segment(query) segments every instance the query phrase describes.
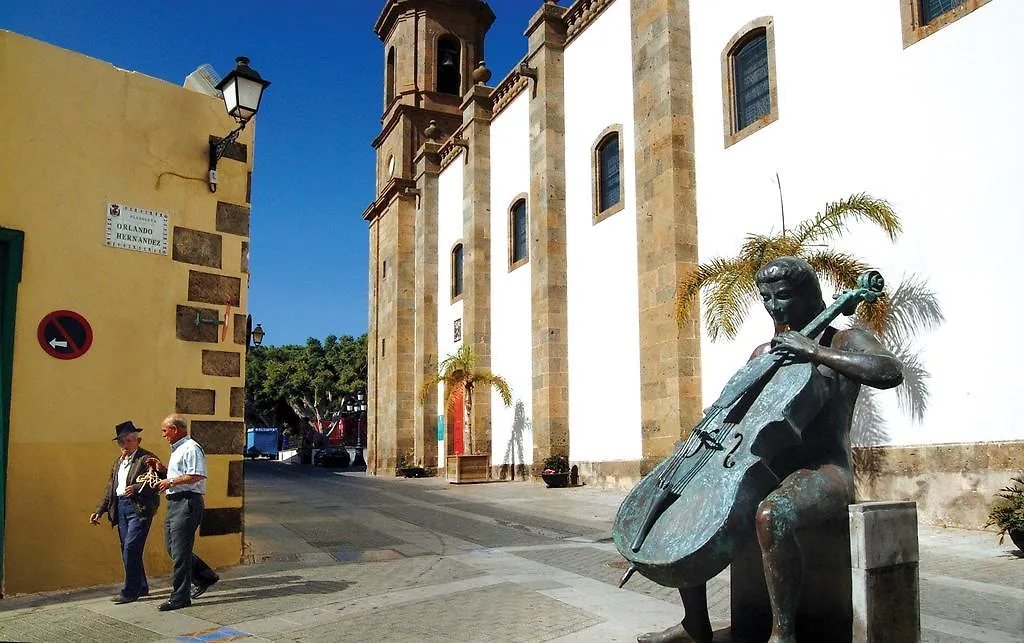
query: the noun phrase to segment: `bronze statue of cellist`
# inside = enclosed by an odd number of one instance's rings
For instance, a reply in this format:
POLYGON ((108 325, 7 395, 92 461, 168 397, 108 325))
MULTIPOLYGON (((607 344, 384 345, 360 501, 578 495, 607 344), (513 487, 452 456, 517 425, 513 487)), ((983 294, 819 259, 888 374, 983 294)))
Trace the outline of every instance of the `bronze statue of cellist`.
MULTIPOLYGON (((824 403, 802 431, 802 442, 777 454, 768 465, 782 482, 758 504, 754 518, 773 615, 770 643, 795 642, 795 616, 802 584, 803 564, 796 528, 814 525, 846 512, 847 505, 853 501, 853 482, 850 431, 855 403, 862 384, 885 390, 902 383, 901 363, 870 334, 857 328, 837 330, 829 325, 817 338, 808 338, 796 331, 806 326, 825 309, 818 278, 811 266, 799 258, 784 257, 771 261, 756 274, 756 283, 765 307, 774 320, 776 337, 755 349, 750 359, 769 352, 812 363, 828 385, 824 403)), ((702 643, 713 640, 705 584, 679 588, 685 612, 682 622, 663 631, 639 635, 639 643, 661 643, 692 640, 702 643)))

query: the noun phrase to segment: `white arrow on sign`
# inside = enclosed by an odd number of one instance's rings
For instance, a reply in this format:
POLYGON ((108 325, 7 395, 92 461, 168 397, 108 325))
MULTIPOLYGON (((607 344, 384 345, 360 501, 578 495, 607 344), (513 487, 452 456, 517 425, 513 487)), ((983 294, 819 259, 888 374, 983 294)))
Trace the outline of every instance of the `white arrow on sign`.
POLYGON ((49 344, 54 348, 60 347, 63 348, 68 348, 68 342, 64 341, 59 341, 54 338, 50 340, 49 344))

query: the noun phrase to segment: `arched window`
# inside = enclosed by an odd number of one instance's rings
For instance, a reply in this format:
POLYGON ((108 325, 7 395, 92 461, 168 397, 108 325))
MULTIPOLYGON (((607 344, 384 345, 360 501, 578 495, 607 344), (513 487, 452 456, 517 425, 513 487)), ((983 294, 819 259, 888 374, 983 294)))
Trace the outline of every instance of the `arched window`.
POLYGON ((463 244, 460 242, 455 245, 451 252, 451 297, 453 301, 459 299, 463 294, 463 244))
POLYGON ((761 17, 745 25, 727 44, 722 56, 723 78, 727 80, 723 90, 727 112, 725 116, 725 147, 730 146, 778 118, 777 89, 775 67, 773 23, 771 17, 761 17))
POLYGON ((903 37, 903 44, 905 48, 933 34, 948 25, 965 17, 989 2, 989 0, 900 0, 900 9, 903 37))
POLYGON ((385 81, 386 84, 385 91, 385 109, 389 106, 396 96, 395 77, 395 50, 393 46, 388 50, 385 81))
POLYGON ((509 210, 509 271, 527 262, 529 254, 527 204, 526 195, 519 195, 509 210))
POLYGON ((592 150, 593 160, 594 224, 622 209, 624 200, 623 195, 622 169, 623 165, 622 132, 622 125, 614 125, 602 132, 592 150))
POLYGON ((460 44, 459 40, 449 34, 438 38, 437 51, 437 71, 436 86, 438 92, 461 96, 461 83, 460 44))
POLYGON ((966 3, 966 0, 920 0, 921 19, 921 23, 925 25, 931 24, 939 17, 958 8, 966 3))

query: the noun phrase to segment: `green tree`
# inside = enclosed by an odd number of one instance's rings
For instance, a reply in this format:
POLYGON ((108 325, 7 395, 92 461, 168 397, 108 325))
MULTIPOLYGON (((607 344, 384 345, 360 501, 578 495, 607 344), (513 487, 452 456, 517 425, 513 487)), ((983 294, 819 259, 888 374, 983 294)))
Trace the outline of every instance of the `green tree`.
MULTIPOLYGON (((782 256, 795 256, 806 260, 824 280, 839 289, 853 288, 860 273, 867 269, 868 265, 856 257, 827 247, 826 243, 846 234, 850 222, 865 221, 875 224, 894 242, 901 232, 901 224, 898 216, 887 201, 862 193, 826 205, 823 211, 797 225, 793 230, 769 235, 749 234, 735 257, 716 258, 699 266, 680 282, 677 292, 677 318, 681 325, 697 304, 697 295, 702 293, 706 306, 704 320, 707 333, 712 340, 735 338, 753 303, 760 301, 755 282, 756 272, 768 262, 782 256)), ((877 307, 864 307, 870 327, 879 330, 884 311, 877 307)))
POLYGON ((506 407, 511 406, 512 400, 510 387, 503 378, 485 369, 477 368, 478 357, 469 345, 464 343, 455 354, 447 357, 439 364, 437 374, 433 376, 425 383, 421 392, 421 401, 425 400, 431 387, 444 382, 446 391, 445 406, 448 410, 452 410, 458 392, 464 393, 464 438, 468 454, 475 454, 472 427, 472 417, 473 395, 477 386, 483 386, 488 389, 492 388, 497 391, 506 407))
POLYGON ((345 398, 366 388, 366 335, 359 337, 329 335, 323 342, 310 337, 304 346, 292 345, 276 347, 262 347, 250 349, 247 359, 247 420, 269 426, 284 426, 293 435, 305 441, 309 438, 316 442, 322 442, 325 432, 337 423, 345 398))

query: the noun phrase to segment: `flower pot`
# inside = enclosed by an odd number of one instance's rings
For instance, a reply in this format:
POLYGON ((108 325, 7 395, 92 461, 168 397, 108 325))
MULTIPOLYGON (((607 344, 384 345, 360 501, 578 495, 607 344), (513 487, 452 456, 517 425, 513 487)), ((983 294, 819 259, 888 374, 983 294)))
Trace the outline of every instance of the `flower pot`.
POLYGON ((542 478, 549 488, 565 487, 568 485, 569 477, 569 472, 563 472, 561 473, 542 473, 542 478))
POLYGON ((1014 545, 1016 545, 1019 550, 1024 551, 1024 530, 1012 530, 1007 532, 1009 536, 1014 545))

